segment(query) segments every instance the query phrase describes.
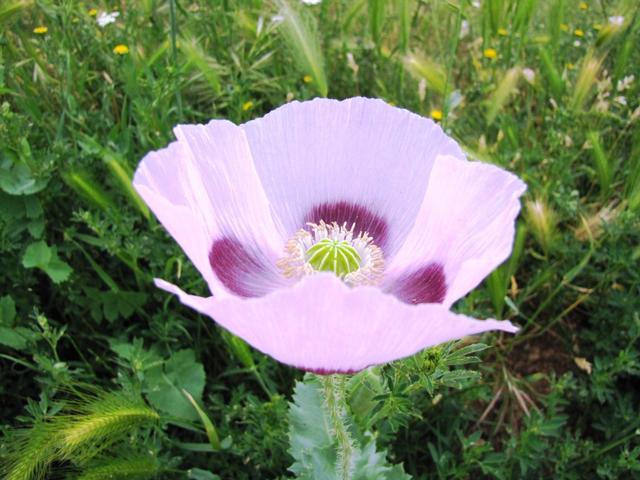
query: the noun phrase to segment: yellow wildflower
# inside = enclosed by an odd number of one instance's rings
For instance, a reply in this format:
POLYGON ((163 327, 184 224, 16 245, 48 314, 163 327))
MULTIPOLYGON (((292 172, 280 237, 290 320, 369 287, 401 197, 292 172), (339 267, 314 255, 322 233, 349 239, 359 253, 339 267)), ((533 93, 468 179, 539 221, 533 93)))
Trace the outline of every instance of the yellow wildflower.
POLYGON ((442 120, 443 116, 442 110, 434 109, 432 111, 431 109, 430 115, 433 120, 438 121, 442 120))
POLYGON ((303 81, 306 83, 311 83, 313 81, 313 77, 310 75, 306 75, 303 77, 303 81))
POLYGON ((91 16, 96 16, 98 12, 96 8, 92 8, 88 10, 88 14, 91 16))
POLYGON ((587 10, 589 7, 587 3, 585 2, 580 2, 579 7, 582 10, 587 10))
POLYGON ((569 25, 565 23, 561 23, 560 26, 560 28, 561 30, 566 32, 569 31, 569 25))
POLYGON ((574 34, 576 35, 574 36, 583 37, 584 35, 584 31, 581 29, 575 29, 574 34))
POLYGON ((572 63, 568 63, 567 62, 566 67, 568 70, 572 70, 575 69, 575 65, 572 63))
POLYGON ((122 44, 118 44, 113 48, 113 52, 118 55, 125 55, 129 53, 129 49, 127 45, 122 44))
POLYGON ((497 57, 497 52, 495 49, 491 48, 486 48, 483 53, 484 57, 491 59, 493 59, 497 57))
POLYGON ((48 27, 44 26, 38 26, 33 29, 33 33, 38 34, 44 34, 48 32, 48 27))
POLYGON ((499 28, 497 31, 498 35, 503 36, 507 36, 508 34, 508 30, 504 28, 499 28))
POLYGON ((242 110, 246 112, 246 111, 250 110, 253 106, 253 102, 252 101, 248 101, 242 104, 242 110))

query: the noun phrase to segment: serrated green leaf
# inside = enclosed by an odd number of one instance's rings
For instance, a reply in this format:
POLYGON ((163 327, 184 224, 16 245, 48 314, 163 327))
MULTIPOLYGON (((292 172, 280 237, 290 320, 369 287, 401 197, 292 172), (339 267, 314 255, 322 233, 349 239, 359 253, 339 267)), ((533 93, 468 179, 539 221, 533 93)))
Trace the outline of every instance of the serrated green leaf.
POLYGON ((367 369, 355 375, 350 381, 350 402, 351 412, 357 424, 362 428, 366 428, 371 424, 372 414, 381 403, 380 396, 384 394, 385 390, 382 379, 379 373, 372 369, 367 369))
POLYGON ((28 246, 22 259, 22 263, 25 268, 40 268, 42 269, 47 266, 52 256, 50 247, 43 241, 37 241, 28 246))
POLYGON ((28 246, 22 259, 22 263, 25 268, 37 268, 43 270, 51 279, 55 283, 59 283, 66 280, 72 272, 71 267, 65 262, 59 258, 54 247, 50 247, 43 241, 37 241, 28 246))
POLYGON ((33 219, 39 218, 43 212, 42 206, 40 202, 37 197, 33 196, 29 196, 24 198, 25 211, 28 218, 33 219))
POLYGON ((8 295, 0 297, 0 325, 3 325, 7 327, 10 327, 14 325, 16 314, 15 303, 12 298, 8 295))
POLYGON ((52 257, 47 267, 43 269, 48 275, 54 283, 60 283, 68 279, 73 270, 68 264, 59 258, 55 250, 52 250, 52 257))
POLYGON ((149 401, 154 407, 177 418, 191 420, 196 420, 198 416, 191 404, 182 393, 183 389, 187 391, 197 400, 201 400, 205 384, 205 373, 203 365, 196 361, 194 350, 189 349, 176 352, 163 365, 159 365, 148 370, 145 374, 146 393, 149 401))
POLYGON ((8 158, 4 158, 0 164, 0 189, 11 195, 31 195, 40 191, 45 188, 47 184, 47 180, 34 178, 32 171, 25 163, 14 163, 8 158))
POLYGON ((353 476, 353 480, 367 480, 371 479, 392 480, 408 480, 412 478, 405 473, 400 465, 392 466, 387 462, 385 451, 377 452, 375 443, 372 439, 363 449, 355 451, 357 454, 353 476))
POLYGON ((27 339, 14 330, 8 327, 0 326, 0 344, 13 348, 17 350, 23 350, 27 345, 27 339))
POLYGON ((476 363, 480 361, 479 357, 473 355, 482 351, 489 347, 485 344, 479 343, 468 345, 456 350, 445 358, 444 363, 450 366, 459 365, 463 365, 471 363, 476 363))
POLYGON ((303 383, 298 381, 294 390, 293 401, 289 410, 289 433, 290 447, 289 452, 296 461, 289 469, 301 479, 328 478, 336 478, 336 452, 329 427, 330 422, 326 415, 320 386, 317 380, 311 379, 303 383))
MULTIPOLYGON (((337 443, 331 434, 331 421, 326 410, 322 389, 317 379, 308 376, 304 383, 298 382, 295 388, 292 402, 289 412, 289 429, 290 447, 289 452, 296 461, 289 469, 300 479, 309 480, 323 478, 332 479, 337 477, 336 461, 337 457, 337 443)), ((352 455, 353 470, 351 479, 356 480, 407 480, 412 477, 405 474, 401 466, 393 466, 388 463, 385 451, 376 451, 376 446, 371 434, 353 435, 354 431, 351 436, 364 439, 364 446, 354 440, 352 455)), ((353 427, 353 421, 349 418, 347 424, 353 427)))
POLYGON ((27 223, 27 228, 29 232, 33 238, 40 238, 44 231, 45 223, 43 219, 39 218, 40 219, 33 220, 27 223))
POLYGON ((464 386, 467 382, 477 381, 481 375, 479 372, 468 370, 453 370, 445 373, 440 380, 440 383, 445 386, 456 388, 460 388, 464 386))

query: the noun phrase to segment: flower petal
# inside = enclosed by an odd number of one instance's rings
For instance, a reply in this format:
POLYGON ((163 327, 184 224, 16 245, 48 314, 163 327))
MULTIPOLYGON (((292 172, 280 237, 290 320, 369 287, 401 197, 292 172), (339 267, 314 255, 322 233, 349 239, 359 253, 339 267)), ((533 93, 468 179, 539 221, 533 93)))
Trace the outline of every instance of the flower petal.
POLYGON ((387 266, 384 288, 402 298, 402 292, 420 292, 422 298, 442 297, 443 305, 448 307, 475 287, 494 269, 509 257, 512 247, 515 229, 515 220, 520 209, 519 199, 527 186, 516 176, 496 166, 479 162, 471 162, 450 156, 439 156, 435 163, 424 200, 415 224, 400 251, 387 266), (436 282, 433 275, 421 276, 416 273, 427 272, 429 265, 442 265, 444 275, 436 282), (441 290, 444 282, 445 295, 427 291, 432 287, 441 290))
POLYGON ((315 221, 356 223, 356 232, 362 228, 372 229, 373 240, 388 256, 397 250, 413 224, 425 194, 429 176, 436 154, 446 154, 463 157, 461 150, 455 142, 444 134, 436 123, 403 109, 392 107, 379 99, 353 98, 342 101, 319 99, 303 103, 292 102, 261 118, 243 125, 261 181, 274 210, 289 236, 304 226, 306 221, 315 221))
POLYGON ((163 224, 180 244, 206 279, 213 293, 217 295, 233 294, 243 296, 259 296, 286 283, 275 267, 275 262, 283 250, 283 238, 273 220, 267 199, 257 176, 243 130, 228 121, 213 120, 207 125, 180 125, 175 130, 178 140, 167 149, 147 155, 141 163, 134 179, 134 185, 163 224))
POLYGON ((242 299, 234 297, 224 299, 206 298, 188 295, 177 287, 161 280, 156 280, 157 286, 177 295, 184 304, 215 319, 218 323, 259 350, 286 364, 305 370, 324 373, 357 371, 372 365, 385 363, 411 355, 425 348, 451 340, 491 330, 500 330, 514 333, 518 329, 508 321, 485 320, 481 321, 452 313, 439 304, 410 305, 402 302, 392 295, 385 294, 375 287, 363 287, 349 288, 333 274, 323 273, 306 277, 291 288, 278 290, 259 298, 242 299))
POLYGON ((136 172, 133 183, 138 192, 169 233, 178 243, 191 261, 201 273, 207 282, 211 291, 218 295, 226 292, 222 285, 212 271, 208 258, 208 251, 210 240, 216 231, 213 225, 208 226, 198 218, 197 213, 192 210, 188 194, 190 189, 184 186, 184 178, 181 159, 183 156, 181 144, 174 142, 164 149, 149 153, 142 161, 136 172))

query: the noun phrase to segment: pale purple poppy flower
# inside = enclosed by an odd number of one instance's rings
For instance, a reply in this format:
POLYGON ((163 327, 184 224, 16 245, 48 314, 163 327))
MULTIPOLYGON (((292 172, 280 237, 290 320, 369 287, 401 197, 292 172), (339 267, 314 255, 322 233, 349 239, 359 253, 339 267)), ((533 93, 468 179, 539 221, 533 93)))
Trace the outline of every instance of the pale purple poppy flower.
POLYGON ((193 296, 160 279, 156 285, 178 296, 183 303, 206 315, 259 350, 284 363, 317 373, 350 372, 402 358, 443 342, 491 330, 518 331, 509 321, 478 320, 449 311, 452 304, 478 285, 482 279, 509 256, 514 238, 514 223, 526 185, 513 174, 489 164, 467 161, 460 147, 432 121, 374 99, 354 98, 342 101, 323 99, 285 104, 264 117, 238 126, 226 120, 214 120, 206 125, 180 125, 175 128, 177 140, 162 150, 149 153, 141 162, 134 179, 135 188, 205 278, 213 297, 193 296))

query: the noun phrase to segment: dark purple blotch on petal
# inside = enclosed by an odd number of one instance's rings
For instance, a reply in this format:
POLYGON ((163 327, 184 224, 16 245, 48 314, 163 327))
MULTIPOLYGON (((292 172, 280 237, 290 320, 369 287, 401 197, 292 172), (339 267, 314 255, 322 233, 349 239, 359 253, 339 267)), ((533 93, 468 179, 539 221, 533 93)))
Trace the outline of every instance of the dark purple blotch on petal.
POLYGON ((395 283, 391 289, 391 293, 395 294, 399 299, 407 303, 413 304, 428 303, 443 303, 447 291, 446 280, 443 266, 438 263, 431 263, 401 276, 395 283))
POLYGON ((266 274, 264 266, 259 259, 244 247, 238 240, 226 237, 215 240, 209 253, 209 261, 212 269, 221 282, 228 290, 237 295, 243 297, 253 297, 260 296, 267 292, 262 292, 254 280, 258 277, 266 274))
POLYGON ((318 223, 322 220, 326 223, 330 223, 335 222, 340 225, 346 224, 348 229, 355 223, 354 235, 366 232, 373 239, 373 243, 384 250, 388 237, 388 226, 386 221, 381 216, 377 215, 363 206, 345 201, 329 202, 314 206, 304 219, 304 223, 318 223))

